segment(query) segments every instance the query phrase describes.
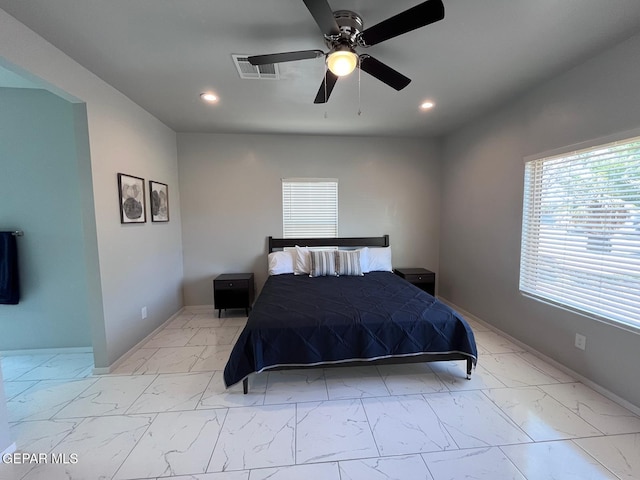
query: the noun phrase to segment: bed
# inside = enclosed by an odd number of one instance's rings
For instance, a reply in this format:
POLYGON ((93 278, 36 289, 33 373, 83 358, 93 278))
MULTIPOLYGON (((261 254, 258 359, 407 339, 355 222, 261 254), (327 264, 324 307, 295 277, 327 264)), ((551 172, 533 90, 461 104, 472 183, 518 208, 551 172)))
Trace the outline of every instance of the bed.
MULTIPOLYGON (((477 350, 472 330, 463 317, 449 307, 390 271, 371 271, 362 275, 320 276, 298 275, 287 273, 269 276, 249 315, 247 323, 233 348, 224 371, 224 383, 229 387, 242 381, 244 393, 248 393, 248 378, 251 374, 272 370, 366 364, 410 363, 458 360, 466 361, 467 379, 477 361, 477 350)), ((372 249, 389 247, 389 236, 379 237, 304 239, 276 239, 269 236, 269 253, 298 245, 313 247, 334 247, 347 250, 365 247, 372 249)))

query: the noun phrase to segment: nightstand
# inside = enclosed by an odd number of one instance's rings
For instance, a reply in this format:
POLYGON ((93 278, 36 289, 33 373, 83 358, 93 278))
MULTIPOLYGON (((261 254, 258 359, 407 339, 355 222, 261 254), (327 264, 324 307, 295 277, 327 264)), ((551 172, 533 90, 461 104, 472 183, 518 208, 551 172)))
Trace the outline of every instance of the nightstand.
POLYGON ((414 285, 435 297, 435 273, 423 268, 399 268, 394 270, 394 273, 400 276, 414 285))
POLYGON ((254 301, 255 297, 254 273, 231 273, 217 276, 213 281, 214 299, 214 308, 218 308, 220 319, 222 309, 233 308, 244 308, 247 315, 254 301))

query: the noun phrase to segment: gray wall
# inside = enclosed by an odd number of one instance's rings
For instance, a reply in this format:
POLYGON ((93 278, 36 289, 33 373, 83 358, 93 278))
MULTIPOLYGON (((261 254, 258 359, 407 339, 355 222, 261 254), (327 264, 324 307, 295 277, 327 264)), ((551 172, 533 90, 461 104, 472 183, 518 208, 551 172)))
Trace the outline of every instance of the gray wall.
MULTIPOLYGON (((95 225, 97 244, 85 249, 84 256, 92 265, 86 266, 89 277, 87 302, 90 306, 92 338, 96 368, 109 366, 182 307, 182 249, 177 157, 175 132, 119 92, 2 10, 0 10, 0 65, 35 79, 51 91, 75 104, 75 108, 86 109, 85 125, 76 124, 76 133, 89 132, 89 145, 80 146, 76 154, 88 161, 77 165, 83 202, 93 205, 92 216, 95 225), (168 184, 171 214, 170 222, 162 224, 121 225, 118 207, 117 175, 118 171, 168 184), (146 305, 149 316, 143 320, 140 309, 146 305)), ((83 211, 84 229, 89 216, 83 211)))
POLYGON ((544 304, 522 296, 518 288, 524 157, 581 142, 640 127, 640 64, 637 60, 640 49, 639 35, 536 89, 495 114, 472 123, 445 138, 442 179, 442 211, 440 263, 440 295, 634 404, 640 406, 640 371, 637 365, 640 348, 640 335, 544 304), (587 345, 584 353, 573 346, 576 331, 587 336, 587 345))
MULTIPOLYGON (((85 235, 82 212, 86 209, 92 211, 92 206, 83 202, 78 169, 74 105, 44 90, 0 88, 0 190, 2 194, 0 205, 0 229, 22 229, 26 235, 18 238, 21 284, 21 302, 17 305, 0 305, 0 350, 12 350, 63 347, 90 347, 91 343, 87 287, 89 283, 85 255, 85 235)), ((87 139, 85 135, 79 139, 86 144, 87 139)), ((92 239, 95 245, 95 227, 92 239)))
POLYGON ((282 237, 282 204, 281 179, 287 177, 320 177, 337 178, 339 182, 339 236, 378 236, 390 233, 394 266, 422 266, 436 271, 438 267, 439 207, 439 164, 434 144, 427 141, 403 139, 309 136, 265 135, 178 134, 178 146, 184 253, 184 297, 186 305, 212 305, 212 277, 224 272, 254 271, 259 289, 266 278, 266 236, 282 237))

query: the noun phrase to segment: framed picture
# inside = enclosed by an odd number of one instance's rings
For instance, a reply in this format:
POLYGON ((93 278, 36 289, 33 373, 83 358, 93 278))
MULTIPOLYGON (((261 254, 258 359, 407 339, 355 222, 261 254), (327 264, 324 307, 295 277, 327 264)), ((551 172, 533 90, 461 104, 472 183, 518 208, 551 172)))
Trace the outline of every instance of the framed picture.
POLYGON ((144 179, 126 174, 118 173, 118 182, 120 206, 120 213, 121 223, 125 224, 136 223, 146 223, 145 191, 144 184, 144 179))
POLYGON ((152 222, 168 222, 169 220, 168 186, 166 184, 149 180, 151 212, 151 218, 152 222))

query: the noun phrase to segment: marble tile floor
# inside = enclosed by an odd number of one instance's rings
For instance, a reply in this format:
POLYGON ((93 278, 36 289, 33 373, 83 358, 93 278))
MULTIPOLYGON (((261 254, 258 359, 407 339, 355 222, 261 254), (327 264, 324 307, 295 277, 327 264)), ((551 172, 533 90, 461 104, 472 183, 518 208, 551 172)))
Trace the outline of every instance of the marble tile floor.
POLYGON ((28 355, 1 358, 11 433, 20 453, 66 454, 67 464, 0 464, 0 480, 97 480, 169 479, 178 480, 281 480, 295 479, 346 480, 545 479, 640 479, 640 418, 482 325, 472 322, 481 359, 469 382, 465 379, 463 362, 282 371, 259 374, 250 378, 250 393, 244 396, 239 385, 226 390, 222 382, 222 371, 230 351, 247 318, 217 318, 216 314, 187 312, 182 313, 134 353, 110 375, 92 376, 90 354, 28 355))

